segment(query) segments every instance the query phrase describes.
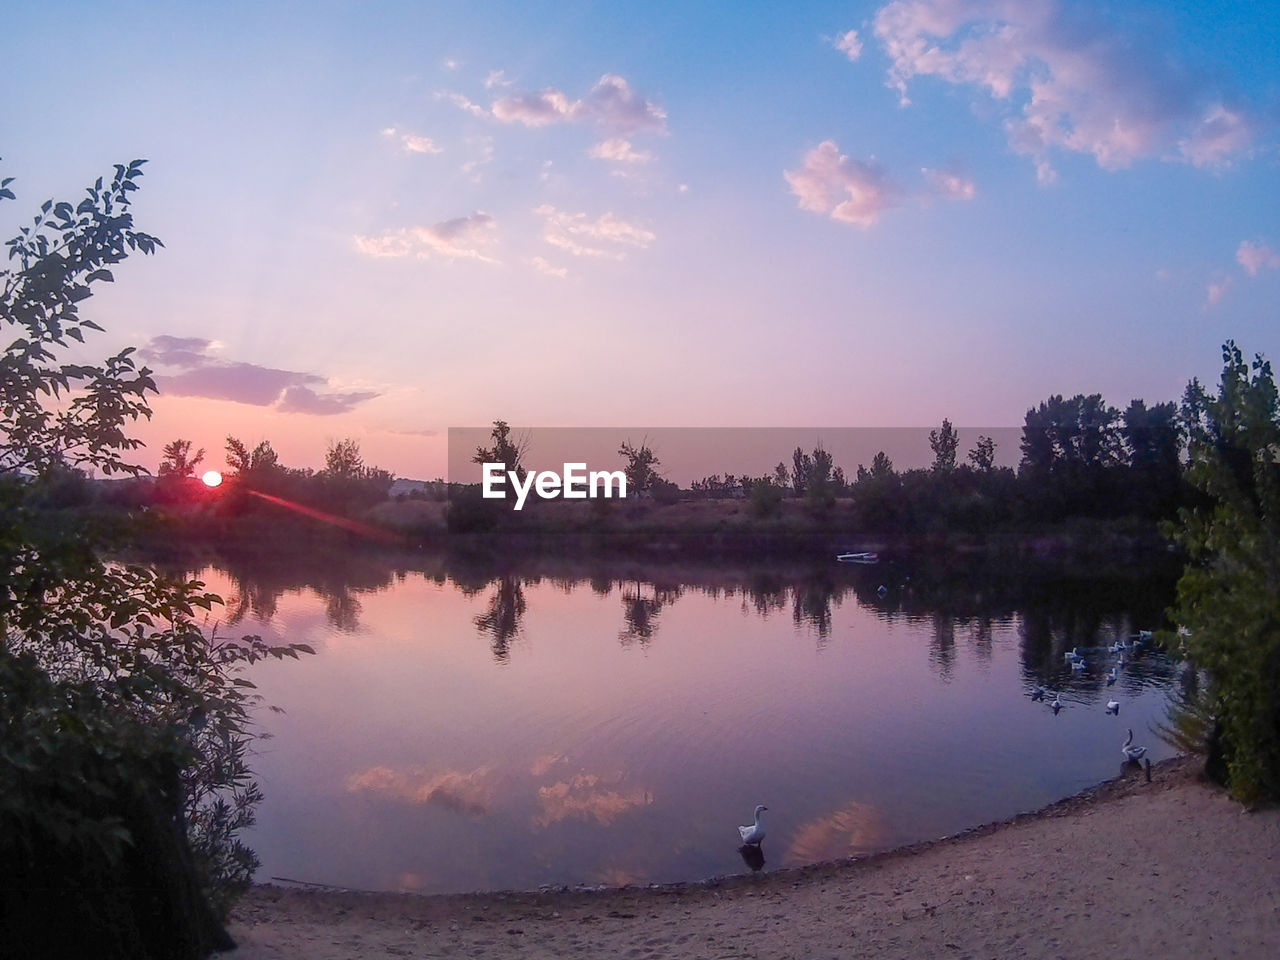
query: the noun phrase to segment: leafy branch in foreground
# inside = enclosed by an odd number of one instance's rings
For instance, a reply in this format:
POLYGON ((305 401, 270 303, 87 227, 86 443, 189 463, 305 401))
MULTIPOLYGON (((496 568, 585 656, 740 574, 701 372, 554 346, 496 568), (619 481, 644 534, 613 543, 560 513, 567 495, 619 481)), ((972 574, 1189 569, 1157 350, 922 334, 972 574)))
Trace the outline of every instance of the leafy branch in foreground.
MULTIPOLYGON (((136 475, 146 472, 128 457, 141 443, 127 434, 130 424, 150 415, 147 394, 156 390, 149 370, 137 367, 126 349, 97 366, 59 359, 99 326, 80 315, 80 305, 130 252, 153 253, 160 241, 134 229, 129 206, 143 163, 136 160, 94 184, 78 204, 48 202, 8 245, 8 265, 0 274, 0 320, 10 341, 0 358, 0 777, 0 866, 9 884, 0 897, 0 927, 41 955, 200 957, 219 941, 218 920, 257 862, 235 838, 261 796, 245 762, 255 695, 242 670, 263 657, 297 656, 306 646, 269 647, 258 639, 220 640, 204 630, 206 614, 219 600, 198 582, 169 579, 147 568, 107 562, 108 540, 95 529, 58 530, 40 522, 36 505, 42 479, 81 467, 136 475)), ((8 178, 0 183, 0 200, 14 199, 8 178)))
POLYGON ((1202 506, 1180 510, 1180 526, 1171 530, 1191 557, 1178 586, 1174 618, 1179 625, 1181 650, 1210 677, 1207 703, 1216 721, 1216 749, 1221 749, 1233 795, 1246 802, 1280 797, 1280 404, 1270 363, 1259 356, 1249 365, 1233 341, 1223 345, 1224 368, 1216 397, 1210 395, 1194 380, 1188 387, 1182 410, 1189 441, 1188 479, 1206 498, 1202 506))

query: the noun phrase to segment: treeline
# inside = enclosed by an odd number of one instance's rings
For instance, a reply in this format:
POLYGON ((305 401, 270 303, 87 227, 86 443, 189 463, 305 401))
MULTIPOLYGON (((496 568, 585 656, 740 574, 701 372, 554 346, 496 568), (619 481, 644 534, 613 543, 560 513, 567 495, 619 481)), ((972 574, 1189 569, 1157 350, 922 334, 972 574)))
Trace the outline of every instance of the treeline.
POLYGON ((1022 432, 1019 468, 997 466, 997 444, 990 436, 979 436, 972 448, 962 454, 958 433, 948 419, 927 436, 934 459, 929 467, 899 471, 883 450, 868 465, 858 464, 850 477, 821 445, 810 451, 796 447, 789 462, 779 462, 771 474, 757 477, 715 474, 693 482, 686 492, 665 481, 658 471, 659 459, 647 446, 622 445, 631 489, 663 503, 681 499, 739 499, 748 501, 752 515, 763 520, 781 515, 785 501, 798 501, 816 520, 841 516, 842 524, 870 532, 914 532, 940 529, 973 530, 1011 525, 1055 523, 1075 518, 1160 520, 1171 517, 1195 498, 1183 475, 1190 408, 1170 401, 1153 405, 1135 399, 1121 412, 1097 395, 1053 396, 1027 411, 1022 432))
POLYGON ((204 481, 201 469, 205 462, 205 449, 192 450, 191 440, 177 439, 165 445, 155 477, 137 477, 105 484, 93 484, 84 473, 62 465, 34 479, 34 501, 44 507, 63 508, 99 504, 128 508, 151 507, 177 508, 209 506, 224 515, 252 514, 265 509, 272 498, 330 512, 349 515, 386 500, 395 477, 387 470, 364 464, 358 440, 348 438, 330 442, 322 470, 289 467, 281 462, 270 441, 263 441, 251 448, 233 435, 226 438, 225 459, 228 469, 220 474, 216 494, 204 481))

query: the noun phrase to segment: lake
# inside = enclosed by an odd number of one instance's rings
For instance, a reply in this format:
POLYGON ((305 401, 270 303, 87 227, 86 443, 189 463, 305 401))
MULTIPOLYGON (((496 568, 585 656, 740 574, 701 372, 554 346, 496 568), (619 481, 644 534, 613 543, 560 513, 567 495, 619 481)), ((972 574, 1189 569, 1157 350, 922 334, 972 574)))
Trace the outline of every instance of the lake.
POLYGON ((1120 773, 1126 727, 1154 761, 1174 753, 1154 734, 1179 668, 1157 652, 1137 652, 1109 688, 1104 679, 1115 659, 1103 647, 1140 629, 1156 627, 1172 593, 1170 581, 1064 582, 1006 588, 997 580, 928 580, 894 564, 854 567, 831 563, 780 569, 530 563, 497 569, 442 560, 336 556, 286 562, 212 565, 195 573, 226 600, 217 630, 313 645, 316 656, 256 665, 251 674, 266 702, 285 712, 259 711, 270 738, 257 744, 254 766, 267 797, 246 839, 263 860, 258 879, 278 878, 372 890, 443 892, 680 881, 748 871, 735 828, 766 803, 765 870, 857 855, 952 833, 1045 804, 1120 773), (1060 713, 1030 696, 1039 682, 1061 697, 1060 713), (1072 671, 1062 655, 1086 647, 1087 670, 1072 671), (1112 696, 1121 704, 1118 718, 1103 709, 1112 696))

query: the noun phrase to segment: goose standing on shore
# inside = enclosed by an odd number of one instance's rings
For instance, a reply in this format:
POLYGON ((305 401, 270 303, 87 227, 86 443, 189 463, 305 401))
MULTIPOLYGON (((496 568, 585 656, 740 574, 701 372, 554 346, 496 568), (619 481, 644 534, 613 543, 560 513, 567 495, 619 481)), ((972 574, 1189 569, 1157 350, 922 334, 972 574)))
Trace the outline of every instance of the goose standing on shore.
POLYGON ((1134 746, 1132 743, 1134 734, 1131 728, 1127 730, 1128 736, 1122 748, 1122 753, 1127 761, 1136 762, 1142 758, 1146 752, 1146 746, 1134 746))
POLYGON ((765 829, 762 819, 762 813, 769 808, 762 804, 755 807, 754 816, 754 823, 750 825, 743 825, 738 827, 741 839, 744 844, 759 845, 765 836, 765 829))
POLYGON ((1117 668, 1113 667, 1107 677, 1105 685, 1110 686, 1114 684, 1118 678, 1117 668))
POLYGON ((1120 706, 1119 702, 1113 699, 1108 701, 1106 705, 1106 712, 1109 714, 1118 716, 1120 706))
POLYGON ((1059 694, 1055 693, 1055 699, 1049 705, 1056 716, 1061 709, 1062 709, 1063 705, 1060 700, 1059 694))

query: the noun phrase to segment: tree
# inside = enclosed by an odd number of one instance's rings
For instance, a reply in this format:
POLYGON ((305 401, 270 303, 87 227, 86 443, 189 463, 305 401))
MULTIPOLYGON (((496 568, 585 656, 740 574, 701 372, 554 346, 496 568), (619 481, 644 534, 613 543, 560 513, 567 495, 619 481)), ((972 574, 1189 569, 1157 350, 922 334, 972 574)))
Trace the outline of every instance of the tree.
POLYGON ((801 447, 797 446, 793 453, 792 481, 795 497, 802 497, 806 492, 808 478, 812 469, 812 457, 803 451, 801 447))
POLYGON ((1118 461, 1121 452, 1120 441, 1116 428, 1120 412, 1105 404, 1100 394, 1078 395, 1069 399, 1056 395, 1028 410, 1025 418, 1022 443, 1022 469, 1030 474, 1066 473, 1077 477, 1082 471, 1100 468, 1118 461))
POLYGON ((994 468, 996 444, 992 438, 981 434, 967 456, 974 469, 984 473, 990 473, 994 468))
POLYGON ((269 441, 263 440, 251 450, 239 439, 229 435, 226 440, 226 463, 235 475, 240 476, 248 474, 264 474, 282 469, 277 455, 269 441))
POLYGON ((772 479, 774 484, 781 490, 784 490, 791 485, 791 477, 785 463, 780 461, 775 467, 772 479))
POLYGON ((830 509, 834 504, 835 494, 833 479, 833 457, 819 444, 810 455, 806 455, 805 460, 808 466, 808 475, 805 482, 805 498, 809 508, 817 512, 823 512, 830 509))
POLYGON ((360 450, 359 442, 352 437, 340 440, 331 441, 326 452, 324 473, 334 478, 355 479, 361 477, 364 471, 364 465, 360 450))
MULTIPOLYGON (((0 317, 9 341, 0 359, 0 569, 0 734, 0 862, 9 890, 0 906, 7 941, 25 943, 44 955, 204 957, 217 938, 214 910, 225 911, 235 890, 247 883, 256 860, 235 834, 249 823, 259 794, 244 761, 252 701, 237 676, 243 666, 267 655, 295 655, 303 647, 270 648, 255 638, 234 641, 207 634, 197 613, 219 601, 199 583, 168 579, 150 569, 101 559, 115 545, 89 524, 67 535, 38 522, 26 474, 44 475, 61 465, 136 476, 146 472, 129 457, 141 444, 126 432, 131 423, 150 414, 146 395, 156 390, 149 370, 136 367, 128 348, 99 365, 58 363, 59 355, 100 327, 78 312, 97 284, 113 281, 110 267, 134 252, 153 253, 160 241, 134 229, 130 205, 143 161, 134 161, 95 183, 77 204, 46 202, 34 221, 9 242, 9 266, 0 273, 0 317)), ((0 182, 0 200, 14 199, 6 179, 0 182)))
POLYGON ((1169 526, 1191 558, 1178 584, 1174 617, 1180 628, 1177 642, 1186 656, 1209 673, 1209 700, 1219 728, 1214 750, 1222 750, 1233 794, 1244 802, 1280 798, 1280 403, 1270 363, 1258 355, 1250 365, 1233 341, 1223 345, 1224 367, 1216 396, 1211 396, 1194 381, 1188 388, 1183 407, 1189 447, 1188 480, 1208 499, 1206 505, 1181 509, 1178 524, 1169 526))
POLYGON ((884 451, 879 451, 873 459, 870 470, 865 469, 861 464, 857 467, 856 478, 859 483, 869 480, 887 480, 895 476, 894 467, 892 461, 884 451))
POLYGON ((959 442, 959 437, 949 420, 944 418, 940 430, 931 430, 929 436, 929 442, 934 455, 933 471, 937 473, 947 473, 955 469, 959 442))
POLYGON ((1142 399, 1134 399, 1123 413, 1121 430, 1129 464, 1136 468, 1156 472, 1177 474, 1180 469, 1180 458, 1183 442, 1178 407, 1173 401, 1156 404, 1148 408, 1142 399))
POLYGON ((622 443, 618 451, 627 461, 624 471, 627 479, 628 489, 638 494, 650 490, 661 478, 656 469, 661 462, 643 440, 639 447, 634 447, 628 439, 622 443))
POLYGON ((194 456, 190 456, 191 441, 183 439, 175 439, 164 446, 158 472, 160 477, 171 477, 177 479, 184 479, 193 477, 197 466, 203 461, 205 452, 201 447, 194 456))
POLYGON ((781 513, 782 488, 769 477, 761 477, 750 481, 749 498, 751 515, 757 519, 769 519, 777 516, 781 513))
POLYGON ((527 472, 523 464, 523 459, 528 449, 528 437, 512 439, 511 429, 507 422, 502 420, 494 420, 491 435, 492 446, 488 447, 477 447, 476 452, 472 459, 476 463, 502 463, 506 472, 515 474, 522 483, 527 472))

